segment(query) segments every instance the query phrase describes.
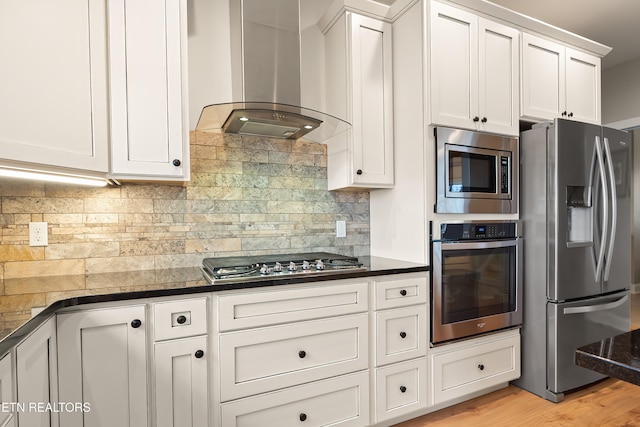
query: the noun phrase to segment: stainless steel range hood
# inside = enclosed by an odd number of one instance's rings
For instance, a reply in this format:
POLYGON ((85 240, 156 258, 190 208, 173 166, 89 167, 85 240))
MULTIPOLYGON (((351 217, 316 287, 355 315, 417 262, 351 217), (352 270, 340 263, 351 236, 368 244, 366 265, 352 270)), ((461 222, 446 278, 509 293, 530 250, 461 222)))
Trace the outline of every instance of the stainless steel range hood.
POLYGON ((206 106, 202 112, 195 130, 210 130, 221 129, 226 133, 264 136, 273 138, 296 139, 302 137, 313 142, 322 142, 351 128, 349 123, 333 116, 301 106, 301 84, 300 7, 299 0, 230 0, 232 76, 232 96, 239 101, 206 106))

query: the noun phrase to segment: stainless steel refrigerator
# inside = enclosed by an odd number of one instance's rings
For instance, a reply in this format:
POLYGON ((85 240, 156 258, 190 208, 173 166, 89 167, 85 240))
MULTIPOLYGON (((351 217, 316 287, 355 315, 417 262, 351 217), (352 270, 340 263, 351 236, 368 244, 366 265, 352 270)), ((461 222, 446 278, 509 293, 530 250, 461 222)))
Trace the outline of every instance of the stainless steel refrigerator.
POLYGON ((630 157, 631 140, 628 132, 557 118, 554 122, 537 125, 532 129, 521 133, 520 161, 521 217, 523 224, 524 281, 523 285, 524 301, 522 336, 522 376, 514 384, 553 402, 563 401, 565 392, 595 382, 605 376, 574 365, 574 352, 577 347, 628 331, 630 327, 631 242, 630 157))

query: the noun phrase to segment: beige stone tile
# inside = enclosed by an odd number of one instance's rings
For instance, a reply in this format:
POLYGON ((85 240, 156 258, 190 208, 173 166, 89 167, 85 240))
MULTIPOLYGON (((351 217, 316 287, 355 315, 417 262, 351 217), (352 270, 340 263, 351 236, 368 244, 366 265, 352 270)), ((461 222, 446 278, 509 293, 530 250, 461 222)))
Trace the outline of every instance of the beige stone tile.
POLYGON ((134 286, 132 285, 145 286, 154 285, 156 282, 156 273, 152 270, 144 270, 140 271, 115 272, 103 274, 91 274, 87 275, 87 289, 110 288, 116 288, 124 286, 134 286))
POLYGON ((155 265, 153 256, 118 256, 120 257, 104 258, 92 258, 86 259, 86 273, 90 274, 112 272, 135 271, 142 270, 151 270, 155 269, 155 265))
POLYGON ((45 293, 30 293, 32 294, 7 295, 0 298, 0 312, 6 315, 8 313, 22 311, 30 311, 32 307, 39 307, 45 305, 45 293))
POLYGON ((22 278, 46 276, 58 276, 65 275, 84 274, 85 264, 85 259, 75 259, 71 260, 55 260, 33 261, 29 261, 9 262, 5 263, 5 279, 22 278))
POLYGON ((82 213, 64 214, 66 213, 54 214, 49 214, 45 213, 43 216, 43 221, 46 222, 56 224, 84 224, 84 216, 82 213))
POLYGON ((151 255, 162 254, 168 254, 185 253, 185 247, 184 240, 140 240, 138 241, 128 241, 120 243, 120 255, 127 256, 151 255))
POLYGON ((120 244, 117 242, 72 242, 74 243, 52 244, 47 247, 45 252, 46 258, 51 260, 56 259, 90 258, 97 257, 117 257, 120 253, 120 244))
POLYGON ((0 260, 5 262, 18 261, 28 261, 43 260, 45 257, 45 247, 31 247, 27 245, 4 245, 0 245, 0 260))
POLYGON ((198 238, 200 239, 188 239, 185 243, 185 253, 205 253, 239 251, 242 249, 241 240, 240 238, 224 238, 204 239, 198 238))
POLYGON ((202 265, 202 260, 203 256, 200 254, 174 254, 170 255, 155 255, 155 261, 156 265, 160 268, 170 266, 174 268, 197 267, 202 265))
POLYGON ((85 275, 64 275, 52 277, 38 277, 7 279, 5 281, 5 291, 6 295, 35 294, 58 291, 80 290, 85 289, 85 275))
MULTIPOLYGON (((2 197, 2 207, 3 213, 20 213, 29 212, 33 214, 39 214, 60 212, 69 213, 82 213, 84 204, 83 199, 77 198, 46 198, 24 197, 2 197)), ((38 220, 32 217, 33 222, 38 220)))

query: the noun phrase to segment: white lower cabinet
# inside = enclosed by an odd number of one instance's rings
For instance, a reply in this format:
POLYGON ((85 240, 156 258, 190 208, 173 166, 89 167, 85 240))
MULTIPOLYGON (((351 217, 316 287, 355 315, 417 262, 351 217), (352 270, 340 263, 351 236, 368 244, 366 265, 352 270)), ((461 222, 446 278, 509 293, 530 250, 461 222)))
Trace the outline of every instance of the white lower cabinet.
POLYGON ((375 355, 375 389, 373 398, 375 419, 376 423, 384 422, 403 415, 426 410, 428 403, 428 382, 427 359, 429 328, 428 303, 428 276, 424 273, 420 274, 377 278, 374 283, 374 306, 378 309, 373 313, 375 328, 375 343, 373 347, 375 355))
POLYGON ((433 349, 430 354, 431 360, 431 368, 433 404, 438 404, 516 379, 520 376, 520 340, 519 329, 466 341, 433 349))
POLYGON ((155 427, 208 427, 208 401, 207 336, 198 337, 173 340, 155 343, 154 347, 155 357, 155 410, 156 418, 155 427))
POLYGON ((61 402, 75 402, 90 405, 90 411, 60 412, 60 425, 66 427, 116 426, 121 427, 143 427, 148 425, 146 328, 145 305, 130 306, 88 310, 58 315, 58 347, 59 398, 61 402))
MULTIPOLYGON (((13 381, 13 377, 12 373, 13 369, 12 362, 12 354, 9 353, 0 359, 0 402, 16 402, 13 381)), ((16 422, 16 413, 8 407, 9 410, 4 410, 0 412, 0 427, 14 427, 16 422)))
POLYGON ((221 405, 222 426, 257 427, 276 426, 280 427, 295 426, 365 426, 369 425, 369 378, 367 370, 356 373, 337 377, 275 392, 238 400, 221 405))
POLYGON ((427 358, 421 358, 410 361, 399 363, 385 367, 375 369, 375 404, 376 420, 379 422, 410 413, 427 407, 427 358))
POLYGON ((55 404, 57 400, 57 391, 56 368, 57 361, 55 323, 55 318, 51 317, 16 347, 16 369, 17 391, 17 402, 24 405, 17 413, 19 426, 58 426, 57 411, 46 410, 46 404, 55 404))

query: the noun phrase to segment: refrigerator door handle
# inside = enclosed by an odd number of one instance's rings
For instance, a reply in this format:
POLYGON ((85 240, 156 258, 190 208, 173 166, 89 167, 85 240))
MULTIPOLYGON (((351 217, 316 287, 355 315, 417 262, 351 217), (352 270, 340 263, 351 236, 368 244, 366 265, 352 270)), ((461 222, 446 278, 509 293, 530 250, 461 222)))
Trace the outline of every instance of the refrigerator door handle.
POLYGON ((563 309, 563 314, 567 315, 572 314, 577 314, 590 313, 609 310, 616 308, 626 303, 629 298, 628 294, 623 297, 615 301, 603 304, 572 307, 568 307, 563 309))
POLYGON ((596 273, 595 277, 596 281, 599 281, 603 272, 603 268, 606 245, 605 243, 608 237, 608 223, 609 207, 608 190, 606 184, 606 179, 604 165, 603 152, 600 138, 597 134, 595 137, 596 157, 597 157, 603 195, 602 199, 603 207, 603 222, 602 233, 599 253, 596 262, 596 273))
POLYGON ((610 195, 611 205, 611 224, 610 237, 608 245, 608 249, 606 259, 606 263, 604 271, 604 282, 608 281, 611 265, 610 259, 612 258, 615 241, 615 237, 617 225, 617 199, 615 175, 611 157, 611 153, 608 138, 604 137, 604 148, 606 156, 608 172, 609 172, 609 182, 611 191, 610 195))

